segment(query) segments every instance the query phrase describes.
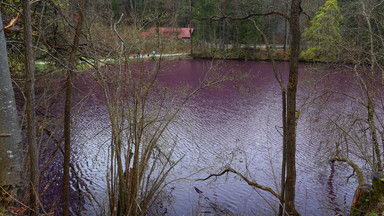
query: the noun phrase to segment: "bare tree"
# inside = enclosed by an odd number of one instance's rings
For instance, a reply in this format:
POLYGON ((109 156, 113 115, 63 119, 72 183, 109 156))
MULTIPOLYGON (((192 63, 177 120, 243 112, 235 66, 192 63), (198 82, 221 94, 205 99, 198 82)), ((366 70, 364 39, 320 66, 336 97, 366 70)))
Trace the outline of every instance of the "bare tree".
POLYGON ((63 167, 64 171, 63 180, 63 215, 66 216, 70 215, 69 208, 69 197, 70 183, 69 178, 71 150, 71 109, 72 103, 71 105, 72 97, 72 79, 73 73, 76 69, 76 55, 79 45, 80 36, 82 27, 83 13, 82 8, 83 10, 83 0, 79 0, 78 4, 78 8, 77 23, 75 31, 74 39, 69 59, 69 71, 67 72, 66 89, 65 113, 64 116, 64 138, 65 142, 64 153, 64 162, 63 167))
POLYGON ((167 129, 185 103, 201 89, 216 85, 230 78, 227 77, 206 77, 198 88, 185 95, 185 88, 174 92, 163 86, 156 79, 163 70, 161 66, 162 62, 161 58, 156 62, 157 66, 154 70, 146 70, 142 62, 135 66, 128 64, 126 69, 119 71, 105 71, 97 75, 106 99, 111 125, 112 136, 111 140, 109 169, 108 174, 108 190, 111 215, 146 215, 167 184, 167 176, 182 158, 173 159, 172 155, 176 143, 168 142, 166 136, 167 129))

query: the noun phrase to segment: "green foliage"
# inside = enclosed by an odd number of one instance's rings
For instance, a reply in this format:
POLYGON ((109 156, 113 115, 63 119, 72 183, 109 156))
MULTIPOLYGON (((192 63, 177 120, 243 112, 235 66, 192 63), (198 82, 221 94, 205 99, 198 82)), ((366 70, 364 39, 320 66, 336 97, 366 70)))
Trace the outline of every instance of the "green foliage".
POLYGON ((23 76, 24 72, 24 59, 22 55, 14 55, 16 54, 12 52, 8 52, 8 59, 10 70, 12 76, 21 77, 23 76))
MULTIPOLYGON (((243 17, 247 14, 256 13, 261 13, 265 4, 262 0, 252 1, 243 1, 241 2, 233 0, 220 1, 204 0, 197 0, 192 2, 193 16, 193 21, 192 25, 195 29, 194 36, 194 45, 199 44, 199 47, 193 51, 200 52, 206 52, 208 48, 212 49, 211 52, 215 52, 215 49, 221 48, 224 43, 227 45, 231 44, 234 50, 243 45, 251 45, 260 43, 260 37, 252 22, 246 19, 242 20, 224 19, 226 20, 220 19, 224 14, 224 10, 226 16, 233 17, 243 17), (209 48, 207 44, 211 45, 209 48)), ((260 17, 253 17, 253 18, 261 29, 265 29, 263 23, 264 19, 260 17)), ((227 52, 236 52, 236 50, 231 51, 227 50, 227 52)), ((186 10, 190 5, 185 5, 186 10)), ((241 52, 239 55, 244 56, 241 52)))
POLYGON ((58 6, 61 10, 66 10, 68 9, 70 5, 68 1, 69 0, 58 0, 56 1, 58 6))
POLYGON ((112 6, 113 16, 115 20, 118 20, 120 17, 121 13, 120 9, 120 5, 117 0, 112 0, 112 6))
MULTIPOLYGON (((261 38, 259 34, 251 22, 247 20, 243 21, 242 20, 239 26, 239 40, 241 44, 244 44, 251 45, 256 43, 256 41, 261 41, 261 38)), ((261 20, 262 19, 257 19, 256 21, 259 27, 262 28, 263 24, 261 20)))
POLYGON ((302 56, 307 60, 322 61, 335 61, 339 53, 339 49, 342 39, 340 28, 340 23, 342 19, 342 16, 338 7, 337 0, 327 0, 324 6, 322 6, 310 24, 311 24, 309 28, 305 29, 303 36, 307 43, 308 49, 302 52, 302 56))
POLYGON ((4 27, 10 19, 16 17, 16 15, 18 11, 19 8, 21 8, 21 1, 19 0, 2 0, 2 3, 0 3, 1 7, 0 8, 2 14, 3 20, 2 19, 4 27))
MULTIPOLYGON (((241 20, 238 26, 239 34, 238 33, 240 43, 243 44, 251 45, 262 42, 260 34, 258 32, 251 21, 247 20, 241 20)), ((263 0, 259 0, 257 1, 250 1, 245 4, 240 5, 239 12, 240 12, 240 16, 244 16, 243 10, 246 14, 257 13, 262 13, 264 9, 265 2, 263 0)), ((253 18, 256 22, 258 27, 262 30, 265 31, 264 26, 264 18, 260 17, 253 17, 253 18)))

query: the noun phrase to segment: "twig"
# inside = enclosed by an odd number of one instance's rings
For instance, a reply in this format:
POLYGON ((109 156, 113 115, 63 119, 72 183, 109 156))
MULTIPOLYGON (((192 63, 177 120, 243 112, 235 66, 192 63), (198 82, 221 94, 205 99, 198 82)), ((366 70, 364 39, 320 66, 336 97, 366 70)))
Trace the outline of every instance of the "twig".
POLYGON ((9 193, 1 186, 0 185, 1 190, 13 200, 21 205, 27 209, 34 212, 38 215, 41 215, 33 209, 29 207, 17 199, 9 193))

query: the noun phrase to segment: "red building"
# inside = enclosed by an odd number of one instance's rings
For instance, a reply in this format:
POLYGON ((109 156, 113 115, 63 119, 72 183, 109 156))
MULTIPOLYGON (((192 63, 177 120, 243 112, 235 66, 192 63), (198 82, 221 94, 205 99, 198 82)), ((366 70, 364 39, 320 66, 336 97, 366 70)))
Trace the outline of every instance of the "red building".
MULTIPOLYGON (((194 28, 181 28, 163 27, 159 27, 159 29, 158 31, 160 35, 160 37, 170 39, 185 39, 183 40, 191 39, 191 34, 193 34, 194 30, 194 28)), ((146 38, 157 37, 157 29, 156 27, 152 27, 146 32, 142 32, 142 35, 146 38)))

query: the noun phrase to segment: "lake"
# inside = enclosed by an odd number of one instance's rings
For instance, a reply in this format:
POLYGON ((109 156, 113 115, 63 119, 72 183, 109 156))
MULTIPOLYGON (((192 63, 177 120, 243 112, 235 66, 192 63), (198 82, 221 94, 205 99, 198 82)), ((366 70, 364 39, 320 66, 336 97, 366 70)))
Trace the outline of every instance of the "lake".
MULTIPOLYGON (((271 62, 257 61, 218 61, 213 63, 209 60, 174 60, 165 62, 164 71, 159 76, 158 80, 171 88, 186 85, 196 87, 213 64, 216 72, 223 73, 230 71, 239 77, 247 74, 246 78, 232 82, 224 82, 220 86, 201 90, 184 105, 174 123, 169 126, 166 136, 176 142, 174 158, 184 157, 169 176, 168 181, 172 182, 166 187, 158 212, 168 215, 276 215, 273 209, 278 207, 278 201, 268 193, 251 187, 234 174, 228 174, 205 181, 195 181, 215 173, 220 173, 225 167, 230 166, 263 186, 268 186, 277 191, 280 186, 280 175, 282 150, 281 95, 280 88, 273 74, 271 62)), ((345 164, 328 162, 332 144, 324 130, 327 120, 319 114, 319 105, 311 101, 329 87, 347 91, 355 91, 348 83, 353 82, 345 74, 339 73, 339 69, 329 67, 325 65, 320 65, 313 69, 311 64, 300 64, 297 106, 301 111, 297 129, 297 170, 296 203, 297 208, 302 215, 322 215, 347 214, 357 185, 356 176, 348 178, 354 171, 345 164), (329 75, 330 70, 335 72, 329 75)), ((72 162, 81 181, 79 185, 72 174, 73 197, 77 197, 76 189, 81 187, 82 195, 92 192, 93 196, 101 205, 107 201, 106 189, 107 153, 110 142, 109 119, 102 92, 91 79, 80 79, 75 82, 75 100, 79 100, 87 93, 91 93, 73 124, 73 153, 72 162)), ((97 205, 87 195, 80 199, 84 214, 94 214, 97 205)), ((286 83, 290 65, 286 62, 278 62, 277 67, 286 83)), ((327 99, 327 105, 346 109, 344 99, 327 99)), ((61 172, 52 168, 46 179, 60 179, 61 172)), ((147 67, 156 67, 156 63, 150 62, 147 67)), ((62 163, 58 159, 57 166, 62 163)), ((72 202, 76 202, 77 198, 73 198, 72 202)))

